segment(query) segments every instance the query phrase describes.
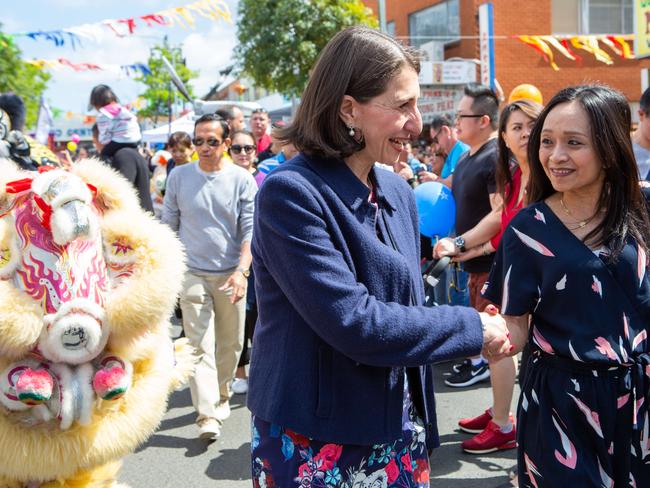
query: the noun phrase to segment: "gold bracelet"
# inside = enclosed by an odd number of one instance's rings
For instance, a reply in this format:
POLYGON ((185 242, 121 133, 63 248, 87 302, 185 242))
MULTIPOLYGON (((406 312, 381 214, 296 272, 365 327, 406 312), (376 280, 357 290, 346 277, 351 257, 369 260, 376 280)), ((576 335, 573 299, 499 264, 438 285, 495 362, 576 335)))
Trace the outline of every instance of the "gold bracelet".
POLYGON ((489 249, 488 251, 488 246, 489 242, 487 242, 482 245, 483 250, 483 256, 488 256, 490 253, 489 249))

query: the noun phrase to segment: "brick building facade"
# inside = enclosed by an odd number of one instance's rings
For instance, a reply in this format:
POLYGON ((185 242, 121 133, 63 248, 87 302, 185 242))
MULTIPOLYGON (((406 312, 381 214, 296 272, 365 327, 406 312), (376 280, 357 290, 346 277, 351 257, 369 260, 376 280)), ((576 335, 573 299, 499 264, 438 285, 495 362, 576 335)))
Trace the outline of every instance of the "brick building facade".
MULTIPOLYGON (((545 100, 549 100, 558 90, 566 86, 595 81, 606 83, 624 92, 631 102, 638 102, 642 91, 641 69, 650 67, 650 58, 639 60, 626 60, 612 53, 613 65, 607 65, 595 60, 593 55, 583 51, 577 51, 582 58, 581 62, 570 61, 554 50, 555 60, 560 69, 556 71, 533 49, 514 38, 501 36, 558 34, 558 26, 578 26, 585 23, 586 13, 582 10, 589 7, 589 0, 491 0, 494 12, 495 54, 495 69, 496 77, 507 96, 511 89, 520 83, 532 83, 542 91, 545 100)), ((478 36, 478 7, 487 0, 386 0, 386 19, 389 24, 391 34, 410 43, 417 42, 409 30, 410 16, 427 8, 452 1, 457 6, 460 23, 460 39, 447 43, 445 47, 445 60, 454 57, 479 59, 479 39, 466 39, 465 36, 478 36)), ((588 13, 600 16, 593 19, 593 24, 606 22, 611 19, 602 19, 608 12, 595 10, 588 13)), ((364 0, 365 4, 378 14, 378 0, 364 0)), ((632 5, 631 0, 617 0, 623 10, 632 5)), ((629 32, 631 8, 625 12, 629 32)), ((610 34, 618 34, 627 32, 606 32, 610 34)), ((571 32, 572 34, 598 32, 571 32)))

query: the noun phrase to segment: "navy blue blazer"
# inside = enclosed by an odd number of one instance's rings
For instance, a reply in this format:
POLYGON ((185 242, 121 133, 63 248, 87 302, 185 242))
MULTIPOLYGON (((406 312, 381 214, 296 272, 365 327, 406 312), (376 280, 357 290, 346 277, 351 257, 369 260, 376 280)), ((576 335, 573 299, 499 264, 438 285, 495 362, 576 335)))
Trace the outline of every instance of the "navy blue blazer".
POLYGON ((482 329, 478 313, 470 308, 445 306, 430 308, 422 306, 424 295, 420 266, 418 216, 412 189, 397 175, 381 169, 373 169, 379 212, 368 202, 369 190, 342 161, 321 159, 300 154, 269 174, 257 195, 252 250, 259 313, 250 365, 248 406, 255 416, 319 440, 347 444, 370 445, 392 441, 400 437, 405 367, 416 408, 425 421, 429 449, 438 445, 431 363, 479 354, 482 344, 482 329), (381 240, 374 228, 377 217, 381 240))

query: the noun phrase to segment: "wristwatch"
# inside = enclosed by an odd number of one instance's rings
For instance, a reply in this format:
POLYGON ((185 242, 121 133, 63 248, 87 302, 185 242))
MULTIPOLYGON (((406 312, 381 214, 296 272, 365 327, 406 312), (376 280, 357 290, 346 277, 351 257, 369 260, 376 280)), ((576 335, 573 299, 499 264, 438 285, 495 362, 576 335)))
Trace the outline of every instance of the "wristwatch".
POLYGON ((239 267, 235 270, 243 274, 244 277, 247 278, 250 276, 250 268, 239 267))
POLYGON ((466 250, 465 243, 466 245, 465 240, 462 236, 459 236, 454 239, 454 243, 455 247, 459 249, 460 252, 465 252, 466 250))

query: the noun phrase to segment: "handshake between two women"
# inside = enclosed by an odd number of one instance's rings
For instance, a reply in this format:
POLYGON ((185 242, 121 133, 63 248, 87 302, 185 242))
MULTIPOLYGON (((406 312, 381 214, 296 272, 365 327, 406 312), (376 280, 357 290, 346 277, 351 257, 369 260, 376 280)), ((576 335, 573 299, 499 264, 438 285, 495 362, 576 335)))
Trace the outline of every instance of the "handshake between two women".
POLYGON ((510 334, 506 325, 505 319, 498 313, 498 309, 493 305, 488 305, 483 312, 479 313, 483 327, 483 344, 482 355, 490 362, 497 361, 507 356, 512 356, 515 352, 515 347, 510 341, 510 334))

